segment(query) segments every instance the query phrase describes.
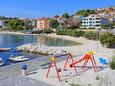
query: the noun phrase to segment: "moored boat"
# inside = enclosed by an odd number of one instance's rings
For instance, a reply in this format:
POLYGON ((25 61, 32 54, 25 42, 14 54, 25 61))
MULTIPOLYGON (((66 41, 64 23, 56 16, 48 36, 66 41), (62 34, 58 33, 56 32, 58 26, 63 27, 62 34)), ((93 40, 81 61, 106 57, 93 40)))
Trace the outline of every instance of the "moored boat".
POLYGON ((19 62, 30 60, 28 59, 30 58, 26 58, 25 56, 14 56, 16 57, 10 57, 9 60, 10 61, 16 62, 14 61, 19 62))
POLYGON ((4 63, 1 57, 0 59, 0 65, 1 67, 4 63))
POLYGON ((11 50, 11 48, 0 48, 0 52, 5 52, 11 50))

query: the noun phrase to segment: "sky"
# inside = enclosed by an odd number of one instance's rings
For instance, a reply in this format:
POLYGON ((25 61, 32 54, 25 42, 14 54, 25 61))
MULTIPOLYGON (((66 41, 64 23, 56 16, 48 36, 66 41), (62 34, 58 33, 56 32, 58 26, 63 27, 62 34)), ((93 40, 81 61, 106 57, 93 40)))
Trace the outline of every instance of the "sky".
POLYGON ((115 0, 0 0, 0 16, 14 17, 25 18, 31 18, 46 17, 50 17, 56 15, 61 15, 66 12, 70 13, 68 14, 73 14, 77 12, 78 10, 85 9, 90 9, 101 8, 109 6, 113 6, 114 5, 115 7, 115 0))

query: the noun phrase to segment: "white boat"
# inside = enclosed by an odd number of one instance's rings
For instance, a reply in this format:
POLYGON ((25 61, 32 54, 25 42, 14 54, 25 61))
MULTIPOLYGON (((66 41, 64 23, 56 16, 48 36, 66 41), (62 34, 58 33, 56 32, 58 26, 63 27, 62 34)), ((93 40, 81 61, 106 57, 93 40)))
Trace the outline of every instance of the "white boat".
POLYGON ((0 48, 0 52, 5 52, 11 50, 11 48, 0 48))
POLYGON ((15 61, 20 62, 29 60, 29 58, 27 58, 24 56, 17 56, 13 57, 10 57, 9 60, 11 61, 15 61))
POLYGON ((1 67, 4 63, 1 57, 0 59, 0 65, 1 67))

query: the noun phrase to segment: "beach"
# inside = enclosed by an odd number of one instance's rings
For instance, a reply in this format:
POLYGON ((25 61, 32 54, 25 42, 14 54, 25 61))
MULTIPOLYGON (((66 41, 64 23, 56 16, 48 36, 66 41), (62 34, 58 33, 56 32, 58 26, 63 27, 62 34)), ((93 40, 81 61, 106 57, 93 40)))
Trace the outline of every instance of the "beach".
POLYGON ((69 36, 63 35, 50 34, 46 36, 49 36, 47 37, 61 38, 65 40, 69 40, 81 43, 81 45, 77 46, 73 46, 59 47, 58 48, 64 49, 71 53, 75 55, 77 55, 77 53, 85 53, 89 51, 90 50, 91 50, 95 53, 102 54, 108 54, 108 56, 111 56, 113 53, 115 49, 104 48, 99 41, 89 40, 83 37, 76 38, 76 37, 69 36))
MULTIPOLYGON (((88 39, 82 38, 77 38, 69 36, 63 36, 52 34, 51 34, 47 36, 52 37, 61 38, 65 40, 69 40, 78 42, 82 43, 82 45, 76 46, 60 47, 58 47, 58 48, 66 50, 70 53, 75 56, 74 59, 76 61, 83 57, 89 50, 92 50, 94 55, 94 59, 95 57, 98 72, 96 73, 94 73, 93 68, 89 69, 91 68, 86 68, 86 69, 84 72, 81 68, 81 67, 83 64, 83 62, 80 62, 77 66, 76 68, 78 69, 78 75, 75 75, 75 71, 73 69, 69 69, 68 72, 63 72, 62 70, 61 74, 60 72, 62 81, 60 82, 59 83, 58 78, 55 71, 55 67, 52 68, 50 72, 49 78, 46 78, 46 74, 48 69, 39 69, 35 71, 38 73, 27 76, 33 79, 37 79, 36 80, 45 82, 46 83, 50 84, 54 86, 70 86, 71 83, 79 84, 81 86, 91 86, 89 85, 96 86, 101 86, 99 85, 103 86, 107 85, 108 86, 114 86, 115 82, 111 80, 114 80, 113 76, 112 78, 111 75, 114 75, 115 72, 110 69, 109 66, 101 64, 99 61, 100 56, 101 57, 107 60, 108 63, 110 59, 114 54, 114 51, 115 49, 111 49, 102 47, 101 43, 98 41, 86 40, 88 39), (100 80, 96 80, 97 75, 98 76, 100 77, 100 80), (97 50, 97 46, 98 44, 98 48, 97 50)), ((58 68, 62 68, 63 71, 63 67, 65 63, 65 61, 62 61, 57 63, 58 67, 58 68)), ((93 67, 90 65, 92 65, 90 61, 88 65, 88 66, 93 67)), ((70 61, 71 63, 71 60, 70 61)))
MULTIPOLYGON (((106 59, 107 61, 108 62, 110 58, 111 58, 114 53, 114 51, 115 49, 111 49, 102 47, 101 43, 98 41, 88 40, 82 37, 78 38, 69 36, 64 36, 53 34, 49 34, 46 36, 50 37, 61 38, 65 40, 69 40, 74 41, 81 43, 81 45, 68 46, 54 47, 49 47, 54 49, 56 48, 66 50, 67 52, 72 54, 75 61, 81 58, 90 50, 92 50, 96 61, 96 63, 99 68, 97 69, 101 70, 97 73, 94 73, 93 69, 92 68, 85 70, 86 71, 81 70, 80 66, 82 66, 83 62, 77 65, 78 75, 75 75, 75 71, 73 69, 69 69, 69 71, 63 72, 62 72, 61 76, 64 76, 61 78, 62 80, 63 81, 59 82, 55 72, 55 70, 53 67, 51 70, 51 75, 49 75, 49 78, 46 78, 47 69, 50 61, 50 59, 52 55, 46 56, 41 56, 38 58, 28 61, 14 64, 6 66, 0 67, 0 79, 2 80, 1 84, 5 82, 4 80, 7 78, 9 79, 9 81, 13 79, 8 77, 18 76, 17 77, 21 76, 21 68, 20 66, 24 63, 26 63, 28 66, 27 72, 28 74, 26 77, 33 80, 40 82, 44 83, 42 84, 48 84, 50 86, 70 86, 71 83, 78 83, 84 86, 90 86, 87 84, 92 84, 92 86, 99 86, 96 83, 101 81, 98 81, 95 79, 98 74, 105 77, 105 73, 106 75, 109 71, 109 75, 107 75, 107 77, 111 77, 111 74, 114 74, 115 76, 114 72, 111 72, 110 68, 108 66, 104 65, 99 62, 99 58, 102 57, 106 59), (90 80, 88 81, 86 83, 86 80, 90 80), (45 66, 42 66, 43 65, 45 66)), ((57 58, 56 60, 58 68, 60 68, 62 69, 64 65, 67 58, 67 56, 63 56, 65 57, 57 58)), ((113 84, 110 86, 114 86, 114 82, 110 82, 113 84)), ((110 80, 113 80, 115 78, 110 78, 110 80)), ((89 63, 88 66, 91 66, 91 63, 89 63)), ((14 33, 16 34, 18 34, 18 33, 14 33)), ((19 34, 21 34, 23 33, 19 33, 19 34)), ((103 83, 105 83, 104 81, 103 83)), ((27 86, 29 86, 28 84, 27 86)), ((42 85, 44 86, 46 85, 42 85)), ((102 86, 104 86, 103 84, 102 86)), ((71 61, 70 62, 71 64, 71 61)), ((21 81, 20 82, 21 84, 21 81)))

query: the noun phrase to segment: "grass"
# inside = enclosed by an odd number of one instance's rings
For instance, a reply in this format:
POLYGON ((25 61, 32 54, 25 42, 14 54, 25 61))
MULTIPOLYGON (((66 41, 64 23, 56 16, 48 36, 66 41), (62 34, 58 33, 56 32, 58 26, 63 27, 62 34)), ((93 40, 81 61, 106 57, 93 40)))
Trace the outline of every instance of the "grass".
POLYGON ((96 80, 100 80, 100 78, 98 74, 96 77, 96 80))
POLYGON ((71 85, 69 86, 80 86, 82 85, 71 83, 71 85))
POLYGON ((113 55, 112 60, 109 64, 111 69, 114 70, 115 70, 115 55, 114 57, 113 55))
POLYGON ((88 86, 92 86, 92 84, 88 84, 88 86))

